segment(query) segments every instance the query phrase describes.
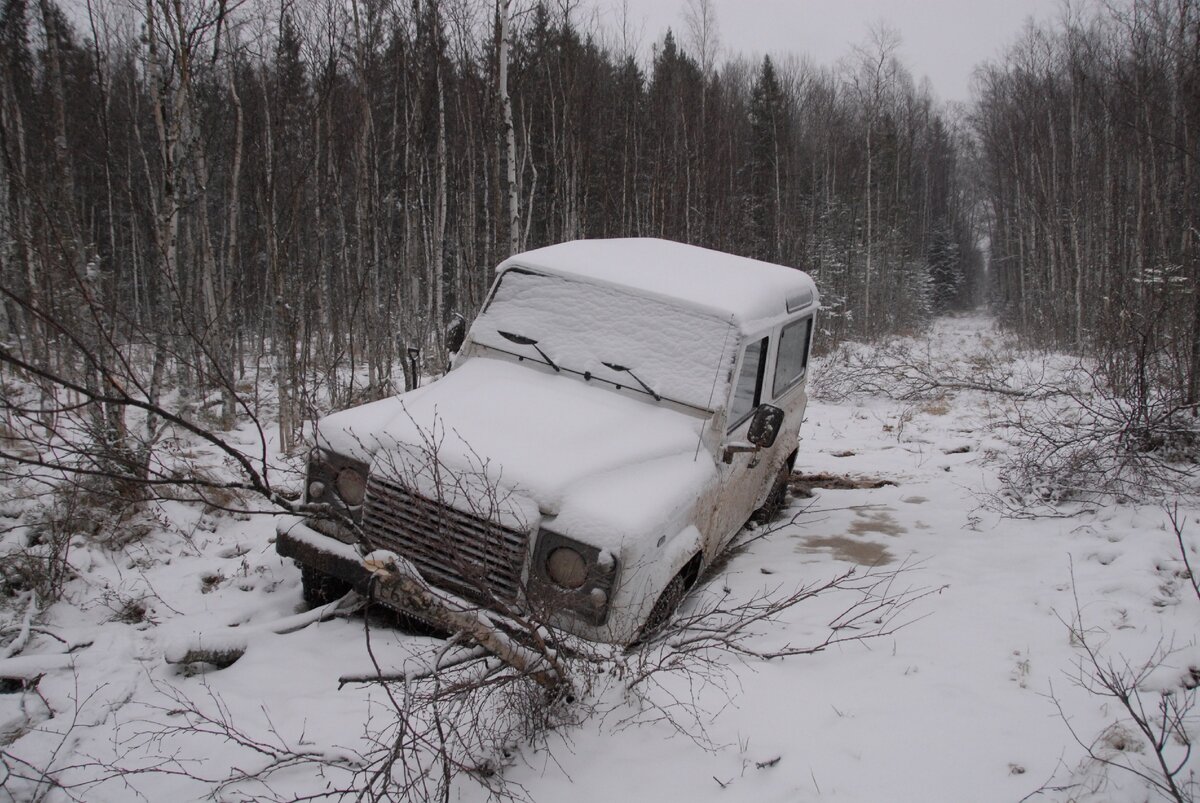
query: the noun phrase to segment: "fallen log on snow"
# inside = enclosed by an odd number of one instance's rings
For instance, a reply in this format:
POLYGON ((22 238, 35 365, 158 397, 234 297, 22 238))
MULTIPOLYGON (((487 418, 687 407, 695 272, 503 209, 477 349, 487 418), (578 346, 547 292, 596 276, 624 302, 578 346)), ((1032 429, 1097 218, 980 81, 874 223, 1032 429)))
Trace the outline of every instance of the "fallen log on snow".
POLYGON ((298 631, 312 624, 359 610, 366 602, 358 593, 351 592, 340 599, 314 609, 266 623, 243 627, 228 627, 221 630, 194 633, 169 644, 164 651, 164 657, 167 663, 175 664, 208 663, 224 668, 236 662, 247 650, 251 641, 264 635, 282 635, 298 631))

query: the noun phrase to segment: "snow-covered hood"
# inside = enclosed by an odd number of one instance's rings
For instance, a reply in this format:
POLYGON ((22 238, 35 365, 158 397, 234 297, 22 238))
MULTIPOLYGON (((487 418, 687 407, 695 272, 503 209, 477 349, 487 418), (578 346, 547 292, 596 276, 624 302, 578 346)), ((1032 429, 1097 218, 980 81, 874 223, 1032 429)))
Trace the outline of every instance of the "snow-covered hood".
POLYGON ((371 463, 373 473, 420 475, 419 485, 434 483, 431 465, 438 466, 441 497, 458 508, 480 504, 480 494, 498 496, 523 526, 533 526, 546 517, 556 517, 554 528, 600 545, 671 525, 716 478, 712 456, 698 446, 704 420, 589 384, 577 377, 562 376, 504 360, 478 357, 466 361, 435 383, 407 394, 334 414, 319 422, 318 444, 333 451, 371 463), (467 487, 474 500, 458 498, 467 487))

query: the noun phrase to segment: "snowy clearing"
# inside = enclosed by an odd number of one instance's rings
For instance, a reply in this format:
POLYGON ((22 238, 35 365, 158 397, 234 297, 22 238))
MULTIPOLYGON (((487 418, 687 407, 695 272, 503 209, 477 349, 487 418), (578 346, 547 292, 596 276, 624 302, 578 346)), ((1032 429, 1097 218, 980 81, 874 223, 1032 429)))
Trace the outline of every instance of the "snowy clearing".
MULTIPOLYGON (((1089 761, 1071 731, 1111 760, 1152 761, 1116 706, 1076 684, 1082 652, 1070 629, 1078 616, 1087 640, 1107 660, 1139 666, 1169 652, 1141 686, 1151 708, 1160 690, 1194 688, 1200 676, 1200 603, 1185 573, 1174 531, 1158 503, 1074 505, 1055 518, 1002 518, 993 502, 1000 465, 1011 446, 1003 420, 1019 396, 958 389, 900 403, 879 396, 810 402, 793 487, 813 497, 791 496, 789 508, 768 529, 745 532, 745 545, 681 608, 681 615, 725 593, 739 600, 819 582, 852 568, 902 569, 894 583, 931 592, 903 611, 910 623, 886 639, 843 644, 813 655, 766 661, 716 654, 702 672, 664 675, 636 695, 623 693, 620 679, 599 677, 575 711, 579 723, 560 725, 537 743, 507 750, 509 792, 532 800, 851 801, 1145 800, 1152 796, 1142 779, 1089 761)), ((115 553, 78 538, 69 558, 79 575, 43 621, 19 656, 0 660, 0 676, 41 680, 9 683, 0 697, 0 730, 9 768, 46 769, 58 785, 8 782, 8 795, 94 801, 289 798, 333 791, 350 776, 295 758, 314 757, 352 767, 370 737, 388 726, 385 691, 377 686, 339 685, 341 675, 372 672, 361 615, 321 622, 281 635, 271 625, 301 610, 299 570, 273 552, 271 516, 233 516, 165 503, 150 535, 115 553), (245 654, 225 669, 178 668, 163 657, 176 645, 198 640, 245 645, 245 654), (199 723, 183 713, 189 706, 210 718, 199 723)), ((835 592, 791 608, 754 638, 761 649, 821 641, 828 623, 854 600, 835 592)), ((927 337, 930 353, 959 356, 1008 349, 986 317, 942 319, 927 337)), ((381 665, 396 667, 433 640, 377 626, 369 641, 381 665)), ((1178 511, 1195 565, 1200 509, 1188 499, 1178 511)), ((486 801, 489 791, 467 775, 455 784, 453 800, 486 801)), ((20 499, 6 499, 3 513, 18 522, 27 511, 20 499)), ((1178 778, 1195 786, 1200 756, 1178 778)), ((1187 723, 1195 740, 1200 711, 1192 709, 1187 723)), ((22 629, 22 610, 5 633, 22 629)))

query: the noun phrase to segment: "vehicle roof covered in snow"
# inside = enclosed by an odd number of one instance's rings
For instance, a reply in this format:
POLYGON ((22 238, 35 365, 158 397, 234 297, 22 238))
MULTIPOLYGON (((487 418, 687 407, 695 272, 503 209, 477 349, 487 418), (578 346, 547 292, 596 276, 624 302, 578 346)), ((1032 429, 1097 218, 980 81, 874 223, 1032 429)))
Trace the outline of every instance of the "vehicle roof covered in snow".
POLYGON ((732 320, 744 331, 749 332, 768 322, 804 309, 815 309, 818 302, 816 287, 811 278, 801 270, 662 239, 644 238, 625 238, 570 241, 514 255, 498 266, 498 272, 517 267, 576 278, 655 296, 732 320))

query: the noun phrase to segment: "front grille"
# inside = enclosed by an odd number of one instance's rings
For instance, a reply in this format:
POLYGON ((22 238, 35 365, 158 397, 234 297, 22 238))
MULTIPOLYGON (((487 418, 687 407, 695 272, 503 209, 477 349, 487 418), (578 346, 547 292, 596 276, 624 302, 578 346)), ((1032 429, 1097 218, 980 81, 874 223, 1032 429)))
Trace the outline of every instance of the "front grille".
POLYGON ((370 477, 362 525, 373 546, 393 551, 411 561, 430 584, 453 592, 477 602, 486 603, 490 596, 509 601, 517 599, 528 535, 448 507, 413 493, 400 484, 383 478, 370 477))

